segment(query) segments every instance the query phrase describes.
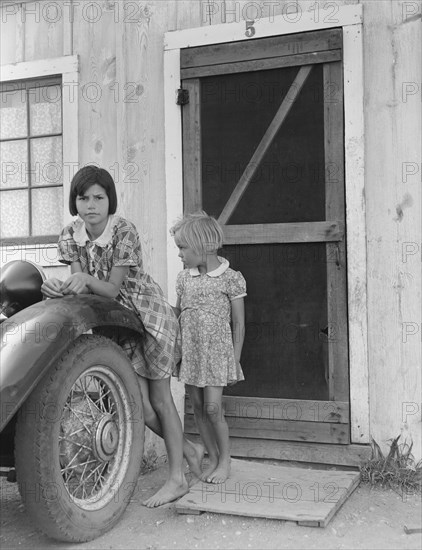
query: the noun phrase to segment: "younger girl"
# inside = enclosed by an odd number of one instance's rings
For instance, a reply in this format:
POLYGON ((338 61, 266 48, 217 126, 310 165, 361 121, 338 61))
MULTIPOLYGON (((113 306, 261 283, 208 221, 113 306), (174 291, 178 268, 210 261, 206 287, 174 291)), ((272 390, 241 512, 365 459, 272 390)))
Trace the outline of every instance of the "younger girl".
POLYGON ((44 282, 42 289, 47 298, 56 298, 68 294, 92 293, 114 299, 138 314, 146 328, 146 339, 142 353, 141 343, 136 340, 126 342, 142 393, 146 425, 164 439, 168 455, 169 467, 169 476, 164 486, 144 503, 147 507, 155 507, 174 500, 188 492, 188 485, 183 470, 183 449, 193 472, 199 472, 203 453, 200 448, 183 439, 181 423, 171 395, 170 381, 177 357, 177 345, 178 323, 172 307, 168 304, 159 285, 143 270, 141 246, 136 228, 131 222, 115 214, 117 207, 117 197, 114 181, 106 170, 92 166, 86 166, 78 171, 72 180, 69 201, 69 210, 72 215, 79 215, 78 219, 62 230, 58 244, 60 261, 71 266, 71 275, 63 282, 53 278, 44 282))
POLYGON ((198 429, 208 453, 209 465, 199 478, 210 483, 223 483, 230 475, 230 457, 229 432, 222 408, 223 387, 245 379, 239 364, 244 337, 244 298, 246 294, 246 284, 242 274, 231 269, 227 260, 217 255, 218 249, 222 246, 223 236, 222 230, 217 221, 203 212, 185 217, 171 229, 185 269, 178 274, 176 285, 178 298, 176 307, 180 312, 180 320, 182 339, 182 361, 180 367, 179 379, 186 384, 186 388, 191 400, 198 429))

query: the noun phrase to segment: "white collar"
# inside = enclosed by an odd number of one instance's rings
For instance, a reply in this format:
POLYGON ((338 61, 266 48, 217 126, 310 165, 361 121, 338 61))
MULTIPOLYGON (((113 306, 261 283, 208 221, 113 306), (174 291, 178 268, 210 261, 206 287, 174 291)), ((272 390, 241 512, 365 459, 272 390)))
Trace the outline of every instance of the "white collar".
POLYGON ((87 233, 86 228, 85 222, 79 218, 74 222, 75 231, 73 236, 75 243, 81 246, 85 246, 87 242, 91 242, 96 245, 101 247, 105 247, 111 242, 113 235, 113 228, 116 222, 117 215, 109 215, 107 223, 105 228, 102 234, 96 239, 91 241, 87 233))
MULTIPOLYGON (((218 256, 218 260, 220 261, 220 266, 215 269, 211 271, 206 273, 209 277, 217 277, 223 274, 229 267, 229 262, 227 259, 218 256)), ((189 272, 192 277, 195 277, 201 275, 197 266, 193 268, 189 268, 189 272)))

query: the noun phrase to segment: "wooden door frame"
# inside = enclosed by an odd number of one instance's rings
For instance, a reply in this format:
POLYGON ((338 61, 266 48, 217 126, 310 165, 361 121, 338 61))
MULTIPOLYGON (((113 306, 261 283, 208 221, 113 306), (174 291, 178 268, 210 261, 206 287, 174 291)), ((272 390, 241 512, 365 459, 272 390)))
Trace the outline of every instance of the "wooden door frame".
MULTIPOLYGON (((361 5, 341 6, 333 19, 328 17, 316 23, 312 13, 303 12, 294 24, 289 13, 289 20, 283 15, 254 22, 255 33, 251 39, 247 35, 246 22, 214 25, 164 33, 164 68, 166 171, 167 228, 168 230, 183 211, 183 175, 181 107, 176 104, 176 91, 180 86, 180 52, 182 48, 283 35, 333 28, 343 28, 343 63, 345 131, 345 189, 347 237, 347 264, 350 386, 350 431, 352 444, 368 444, 370 440, 368 364, 367 293, 366 229, 364 195, 364 129, 363 106, 363 48, 362 37, 363 11, 361 5)), ((180 266, 174 241, 167 230, 167 276, 169 300, 175 302, 175 282, 180 266)))

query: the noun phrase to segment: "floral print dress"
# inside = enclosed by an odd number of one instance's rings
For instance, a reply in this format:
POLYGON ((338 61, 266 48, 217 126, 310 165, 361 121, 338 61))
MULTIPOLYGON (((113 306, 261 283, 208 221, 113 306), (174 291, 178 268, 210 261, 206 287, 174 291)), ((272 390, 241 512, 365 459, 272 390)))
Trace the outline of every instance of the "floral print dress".
POLYGON ((174 374, 176 366, 180 359, 180 337, 178 321, 172 307, 168 304, 160 287, 143 269, 141 245, 136 228, 131 222, 117 215, 110 215, 106 228, 100 237, 93 241, 89 239, 84 222, 79 218, 62 230, 58 244, 59 258, 62 263, 70 264, 79 260, 83 272, 107 282, 112 268, 116 266, 125 266, 129 268, 116 300, 139 315, 146 330, 146 341, 142 344, 138 338, 126 338, 120 343, 129 357, 136 372, 143 377, 150 379, 159 379, 166 378, 174 374))
POLYGON ((181 313, 179 318, 181 327, 182 341, 182 358, 179 374, 179 380, 187 384, 199 387, 214 386, 228 386, 244 379, 242 369, 236 362, 234 354, 232 330, 230 325, 231 317, 231 301, 246 296, 246 283, 242 273, 230 269, 228 260, 218 257, 221 264, 217 269, 202 275, 197 268, 186 269, 178 274, 176 285, 176 291, 180 299, 181 313))

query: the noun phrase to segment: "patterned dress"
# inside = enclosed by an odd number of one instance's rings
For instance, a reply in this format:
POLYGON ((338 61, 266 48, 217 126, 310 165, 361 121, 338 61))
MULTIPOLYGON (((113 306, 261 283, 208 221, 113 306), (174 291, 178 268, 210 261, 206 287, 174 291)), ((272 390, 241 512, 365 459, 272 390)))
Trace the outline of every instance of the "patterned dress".
POLYGON ((118 266, 127 266, 129 270, 122 284, 116 300, 139 315, 146 330, 146 340, 143 347, 137 338, 126 338, 123 342, 119 342, 130 358, 136 372, 143 377, 150 379, 161 379, 169 377, 174 373, 175 367, 180 360, 180 337, 178 321, 172 307, 168 304, 160 287, 148 274, 143 271, 141 246, 136 228, 132 223, 117 215, 111 215, 104 231, 100 237, 93 241, 88 238, 84 221, 78 219, 63 229, 58 241, 59 258, 62 263, 69 264, 79 260, 83 272, 91 275, 100 280, 107 281, 112 268, 118 266))
POLYGON ((179 374, 179 380, 187 384, 199 387, 214 386, 225 386, 233 384, 244 379, 242 369, 236 362, 234 354, 232 330, 230 325, 231 317, 231 301, 246 296, 246 283, 242 274, 231 269, 227 260, 219 257, 221 264, 216 270, 203 274, 196 268, 186 269, 178 274, 176 285, 176 291, 180 299, 181 312, 180 319, 182 338, 182 358, 179 374))

